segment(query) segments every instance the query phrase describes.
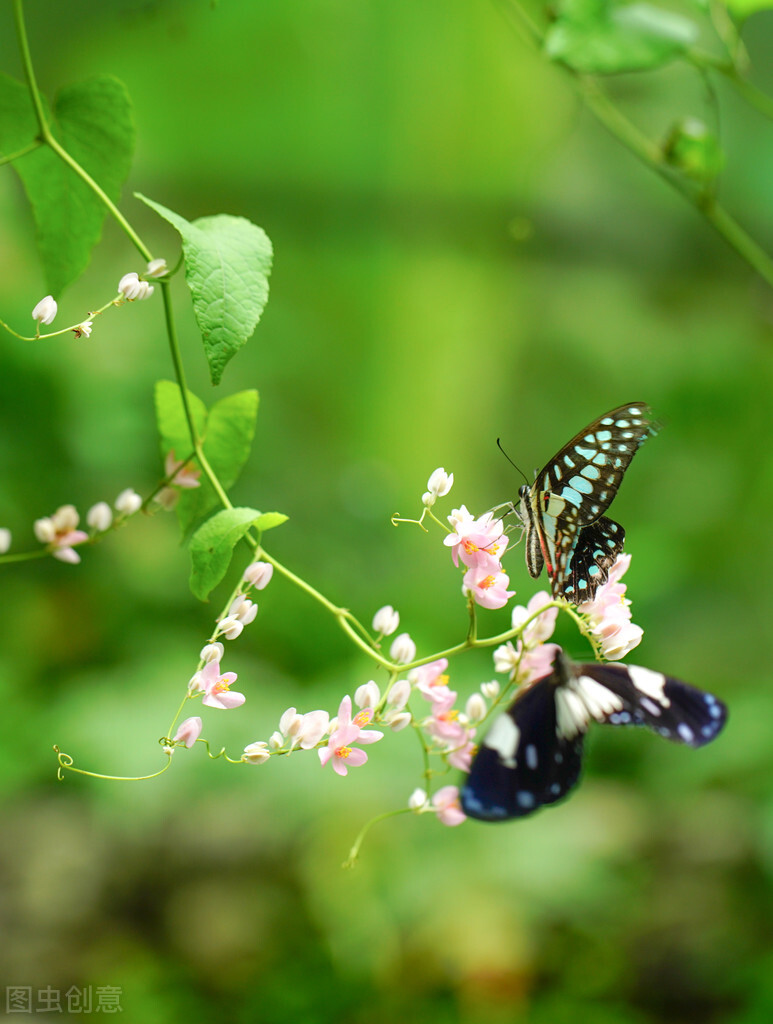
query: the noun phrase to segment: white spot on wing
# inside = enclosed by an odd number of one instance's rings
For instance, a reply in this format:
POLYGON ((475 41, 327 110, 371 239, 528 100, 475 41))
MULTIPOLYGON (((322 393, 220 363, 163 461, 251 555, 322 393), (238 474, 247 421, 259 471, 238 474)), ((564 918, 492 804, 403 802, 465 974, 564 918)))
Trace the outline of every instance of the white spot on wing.
POLYGON ((516 768, 515 756, 520 738, 520 731, 508 713, 502 713, 494 722, 484 741, 485 746, 496 751, 503 765, 509 768, 516 768))
POLYGON ((524 754, 527 767, 531 770, 536 770, 538 763, 538 756, 536 747, 533 743, 526 746, 524 754))
POLYGON ((622 711, 623 703, 619 696, 605 686, 588 676, 580 676, 574 683, 575 689, 586 708, 589 716, 593 717, 596 721, 604 721, 611 713, 622 711))
POLYGON ((667 679, 662 673, 658 673, 640 666, 628 665, 627 670, 630 678, 637 690, 655 700, 663 707, 670 707, 670 702, 664 695, 664 687, 667 679))
POLYGON ((557 723, 557 732, 560 737, 568 740, 586 731, 589 720, 588 712, 584 701, 572 690, 565 686, 561 686, 556 689, 555 696, 557 723))

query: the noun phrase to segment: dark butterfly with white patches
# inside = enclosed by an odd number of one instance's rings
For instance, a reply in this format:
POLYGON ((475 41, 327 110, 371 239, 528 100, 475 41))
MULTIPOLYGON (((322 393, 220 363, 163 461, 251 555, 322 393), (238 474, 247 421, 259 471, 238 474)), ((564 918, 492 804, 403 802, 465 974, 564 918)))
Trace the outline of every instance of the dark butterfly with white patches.
POLYGON ((631 665, 572 662, 558 649, 551 672, 521 690, 510 707, 496 718, 478 750, 460 795, 462 807, 467 816, 487 821, 500 821, 526 816, 542 806, 558 801, 575 786, 580 777, 584 737, 591 721, 617 726, 641 725, 670 740, 698 748, 714 740, 726 723, 727 708, 718 698, 688 684, 648 669, 631 665))
POLYGON ((537 578, 545 565, 550 577, 552 594, 576 605, 592 599, 597 588, 607 580, 609 571, 623 548, 625 533, 620 525, 603 515, 615 496, 628 466, 639 447, 654 430, 648 407, 641 403, 629 403, 613 410, 594 421, 572 438, 546 465, 532 484, 520 487, 518 512, 524 528, 527 567, 532 577, 537 578))

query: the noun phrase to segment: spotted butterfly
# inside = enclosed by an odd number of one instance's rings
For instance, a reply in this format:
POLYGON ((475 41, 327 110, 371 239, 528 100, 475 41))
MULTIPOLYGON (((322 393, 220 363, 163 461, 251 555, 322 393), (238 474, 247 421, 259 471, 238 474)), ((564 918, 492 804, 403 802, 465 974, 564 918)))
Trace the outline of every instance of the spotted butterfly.
POLYGON ((537 475, 534 484, 520 487, 518 512, 524 528, 527 568, 532 577, 537 578, 546 564, 554 597, 563 597, 575 605, 592 598, 597 588, 607 580, 609 571, 623 547, 625 532, 621 526, 603 515, 615 496, 629 463, 645 439, 654 432, 647 405, 631 403, 616 408, 593 422, 569 441, 537 475))
POLYGON ((728 714, 725 705, 717 698, 686 683, 642 667, 621 664, 573 663, 558 648, 551 672, 521 690, 510 707, 495 719, 472 762, 470 773, 461 791, 461 805, 467 816, 492 822, 526 816, 540 807, 561 800, 576 784, 580 776, 584 737, 591 721, 612 725, 643 725, 667 739, 697 748, 712 741, 724 726, 728 714))

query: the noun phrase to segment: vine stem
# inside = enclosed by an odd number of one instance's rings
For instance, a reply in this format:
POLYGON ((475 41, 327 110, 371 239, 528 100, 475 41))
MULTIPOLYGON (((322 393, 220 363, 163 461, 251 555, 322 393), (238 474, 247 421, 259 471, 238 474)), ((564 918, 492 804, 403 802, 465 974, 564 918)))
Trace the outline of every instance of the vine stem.
MULTIPOLYGON (((604 91, 596 78, 581 74, 566 65, 556 62, 554 66, 568 76, 574 88, 588 109, 613 137, 685 199, 744 261, 773 288, 773 259, 714 197, 696 188, 667 164, 660 147, 645 136, 622 112, 604 91)), ((720 62, 708 61, 699 54, 687 55, 695 66, 709 67, 726 76, 746 100, 768 116, 773 117, 773 102, 739 75, 736 69, 720 62)), ((532 49, 540 53, 543 49, 544 33, 517 0, 497 0, 509 23, 532 49)))
POLYGON ((100 186, 61 145, 53 135, 45 113, 43 102, 37 83, 32 62, 23 11, 23 0, 13 0, 13 11, 21 59, 40 133, 40 141, 51 148, 54 153, 81 178, 105 206, 144 258, 149 262, 152 258, 152 254, 122 214, 100 186))

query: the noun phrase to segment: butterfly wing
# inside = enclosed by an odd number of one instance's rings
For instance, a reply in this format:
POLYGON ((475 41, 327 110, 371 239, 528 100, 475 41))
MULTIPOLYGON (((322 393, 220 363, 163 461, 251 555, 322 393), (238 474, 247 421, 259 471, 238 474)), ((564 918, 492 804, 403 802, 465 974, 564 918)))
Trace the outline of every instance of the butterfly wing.
POLYGON ((565 796, 577 783, 581 770, 584 730, 575 731, 569 736, 561 729, 557 715, 556 696, 562 685, 558 667, 551 674, 540 679, 520 692, 511 706, 496 718, 480 746, 461 792, 461 804, 467 816, 488 821, 500 821, 527 816, 544 805, 553 803, 565 796))
POLYGON ((467 816, 488 821, 502 821, 527 815, 564 797, 579 781, 585 732, 593 720, 603 724, 645 726, 668 739, 696 748, 711 742, 725 726, 728 708, 713 695, 674 678, 641 667, 593 663, 575 665, 558 650, 551 673, 519 692, 511 707, 497 717, 478 750, 460 795, 462 807, 467 816))
POLYGON ((562 534, 559 540, 558 562, 559 576, 563 576, 563 596, 573 604, 578 605, 590 599, 597 588, 608 579, 609 571, 624 548, 625 532, 621 525, 602 515, 596 522, 581 529, 576 537, 574 545, 561 546, 567 534, 562 534))
POLYGON ((575 681, 573 685, 596 720, 610 725, 643 725, 665 738, 697 748, 711 742, 724 727, 727 717, 727 708, 717 697, 679 680, 639 666, 590 663, 573 666, 575 681))
POLYGON ((639 447, 654 430, 648 407, 642 403, 629 403, 613 410, 591 423, 568 442, 540 472, 532 487, 521 487, 519 513, 526 532, 526 558, 529 571, 535 579, 540 573, 544 562, 550 575, 553 595, 577 602, 590 599, 608 574, 608 556, 613 549, 608 543, 614 536, 615 556, 622 548, 624 533, 621 527, 602 516, 615 496, 627 468, 639 447), (600 543, 603 555, 600 559, 594 554, 600 543), (600 519, 602 524, 586 534, 600 519))

